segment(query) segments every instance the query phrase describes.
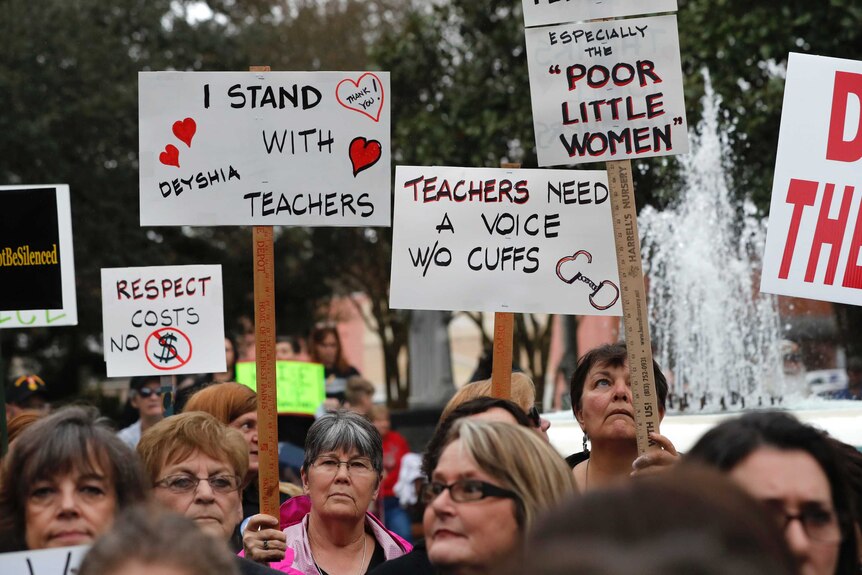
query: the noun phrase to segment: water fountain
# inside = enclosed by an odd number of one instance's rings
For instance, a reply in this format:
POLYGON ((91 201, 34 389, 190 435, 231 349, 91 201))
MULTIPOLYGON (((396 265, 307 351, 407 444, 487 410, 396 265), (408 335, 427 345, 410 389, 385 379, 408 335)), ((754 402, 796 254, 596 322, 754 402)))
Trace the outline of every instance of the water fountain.
POLYGON ((713 411, 750 406, 773 406, 785 400, 799 399, 805 391, 784 381, 780 350, 781 330, 776 297, 758 293, 757 281, 766 233, 765 224, 748 198, 735 198, 727 164, 732 157, 728 135, 719 125, 720 99, 712 90, 708 75, 704 73, 706 89, 702 102, 703 114, 695 133, 690 134, 691 153, 679 157, 681 187, 677 200, 667 209, 644 208, 639 216, 645 274, 649 277, 650 331, 656 350, 656 359, 671 378, 670 409, 678 411, 713 411))
MULTIPOLYGON (((691 153, 679 157, 681 190, 676 200, 662 211, 646 206, 638 216, 645 273, 649 279, 650 333, 656 349, 655 358, 670 377, 669 414, 660 427, 682 452, 716 422, 744 408, 782 408, 792 410, 799 418, 824 428, 843 441, 862 446, 859 402, 833 401, 807 397, 807 387, 797 379, 784 377, 781 352, 782 330, 776 297, 759 293, 760 258, 763 251, 766 224, 748 198, 735 198, 727 164, 732 158, 728 133, 720 128, 720 97, 713 92, 708 74, 704 73, 706 89, 702 102, 703 114, 694 134, 690 134, 691 153)), ((578 451, 582 433, 569 414, 552 414, 551 440, 563 454, 578 451)))

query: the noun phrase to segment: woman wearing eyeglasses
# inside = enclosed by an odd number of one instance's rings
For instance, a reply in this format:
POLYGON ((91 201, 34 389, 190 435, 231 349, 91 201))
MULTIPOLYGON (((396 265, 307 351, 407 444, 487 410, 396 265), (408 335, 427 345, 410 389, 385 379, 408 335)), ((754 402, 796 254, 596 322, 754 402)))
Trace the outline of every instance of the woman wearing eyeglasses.
POLYGON ((423 498, 426 504, 423 523, 429 561, 437 570, 456 575, 493 573, 520 549, 526 534, 540 513, 559 503, 577 491, 574 480, 563 459, 533 432, 511 424, 464 419, 455 424, 428 483, 423 490, 423 498))
POLYGON ((384 527, 382 523, 367 511, 370 504, 377 496, 383 474, 382 443, 379 433, 367 419, 355 413, 336 411, 318 418, 309 430, 301 474, 305 496, 292 498, 281 506, 281 520, 262 514, 253 516, 242 534, 245 556, 261 562, 283 561, 286 548, 293 556, 288 572, 309 575, 361 575, 388 560, 402 556, 411 549, 410 545, 384 527))
POLYGON ((704 463, 718 467, 756 499, 764 503, 765 509, 778 523, 797 562, 800 575, 849 575, 859 573, 853 510, 839 456, 824 433, 798 421, 790 414, 779 412, 760 412, 747 414, 735 419, 726 421, 706 433, 685 457, 687 461, 704 463))
POLYGON ((106 426, 99 424, 96 409, 75 406, 64 408, 35 422, 20 433, 4 461, 0 479, 0 552, 89 544, 113 525, 116 512, 143 500, 147 492, 139 463, 131 450, 106 426))
MULTIPOLYGON (((236 526, 242 518, 240 493, 249 463, 247 445, 240 432, 223 424, 210 414, 198 411, 179 414, 163 420, 144 433, 137 447, 137 451, 144 465, 145 471, 153 487, 154 497, 159 504, 192 520, 205 533, 227 546, 236 526)), ((242 574, 273 573, 271 569, 237 557, 237 566, 242 574)))

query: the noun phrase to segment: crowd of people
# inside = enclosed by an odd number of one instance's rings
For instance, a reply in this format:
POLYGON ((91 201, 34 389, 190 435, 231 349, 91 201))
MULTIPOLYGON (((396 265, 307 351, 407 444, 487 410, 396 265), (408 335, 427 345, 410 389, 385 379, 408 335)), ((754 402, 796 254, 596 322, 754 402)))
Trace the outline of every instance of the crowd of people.
MULTIPOLYGON (((9 420, 9 449, 0 467, 0 553, 91 544, 78 572, 84 575, 162 573, 175 575, 281 573, 309 575, 537 574, 748 574, 847 575, 859 573, 862 506, 862 453, 782 411, 754 411, 722 421, 682 455, 665 435, 651 434, 655 446, 643 455, 637 449, 629 368, 625 344, 604 345, 583 355, 569 384, 573 416, 584 432, 584 451, 564 457, 548 441, 549 422, 537 411, 535 386, 525 374, 513 373, 511 399, 490 398, 490 379, 464 385, 444 408, 435 432, 419 456, 394 428, 387 408, 373 403, 373 388, 344 358, 336 329, 311 339, 312 357, 326 366, 330 399, 305 432, 295 485, 283 482, 278 517, 261 513, 258 501, 257 396, 250 388, 222 377, 200 377, 190 385, 180 411, 167 417, 163 412, 158 378, 132 378, 130 403, 138 421, 118 430, 92 406, 71 405, 48 412, 44 402, 44 382, 34 377, 15 380, 19 402, 9 420)), ((653 363, 660 416, 664 415, 668 384, 658 365, 653 363)))

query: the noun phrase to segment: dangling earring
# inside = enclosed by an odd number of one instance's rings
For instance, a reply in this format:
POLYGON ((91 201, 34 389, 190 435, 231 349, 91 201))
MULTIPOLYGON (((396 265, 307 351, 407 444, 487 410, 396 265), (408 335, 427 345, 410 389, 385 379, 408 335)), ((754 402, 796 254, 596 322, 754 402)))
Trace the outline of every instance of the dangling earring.
POLYGON ((588 436, 586 432, 584 432, 583 437, 583 449, 584 453, 588 454, 591 452, 590 451, 587 444, 588 440, 588 436))

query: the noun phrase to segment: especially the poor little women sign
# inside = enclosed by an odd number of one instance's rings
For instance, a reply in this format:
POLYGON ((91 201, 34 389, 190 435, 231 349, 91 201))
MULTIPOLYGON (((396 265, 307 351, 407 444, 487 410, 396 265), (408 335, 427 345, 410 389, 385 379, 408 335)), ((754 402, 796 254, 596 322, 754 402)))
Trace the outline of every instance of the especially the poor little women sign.
POLYGON ((523 7, 525 26, 536 26, 559 23, 655 13, 677 11, 677 0, 523 0, 523 7))
POLYGON ((77 321, 69 187, 65 185, 0 186, 0 328, 36 327, 60 325, 75 325, 77 321))
POLYGON ((535 136, 540 166, 564 165, 686 153, 688 145, 680 56, 675 15, 591 23, 567 24, 525 30, 535 136))
POLYGON ((398 166, 396 171, 394 227, 390 302, 391 308, 556 313, 587 315, 620 315, 621 310, 607 178, 605 171, 506 169, 398 166))
POLYGON ((189 72, 139 73, 140 131, 140 193, 141 225, 225 225, 388 226, 390 219, 390 153, 389 74, 385 72, 235 72, 213 73, 189 72))
POLYGON ((853 304, 862 306, 862 203, 862 131, 862 62, 791 53, 789 57, 761 286, 764 292, 853 304))
POLYGON ((225 371, 222 282, 220 265, 191 265, 152 267, 102 269, 102 293, 105 358, 108 376, 163 375, 194 373, 221 372, 225 371))

